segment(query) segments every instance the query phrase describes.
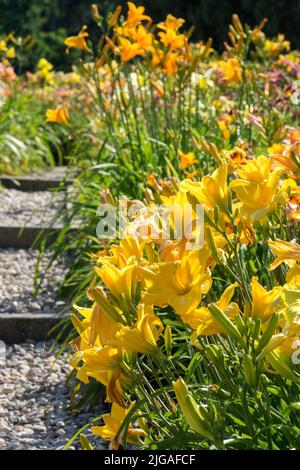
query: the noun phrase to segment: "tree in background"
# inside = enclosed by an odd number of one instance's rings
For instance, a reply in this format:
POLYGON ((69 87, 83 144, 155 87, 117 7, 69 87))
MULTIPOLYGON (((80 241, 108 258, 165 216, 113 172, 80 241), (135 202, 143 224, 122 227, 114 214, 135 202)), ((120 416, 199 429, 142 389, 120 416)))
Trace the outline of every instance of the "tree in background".
MULTIPOLYGON (((70 64, 65 54, 64 38, 78 32, 83 24, 87 24, 90 30, 93 31, 93 22, 91 16, 91 5, 97 2, 102 15, 113 9, 119 4, 126 6, 126 1, 110 0, 102 0, 98 2, 94 0, 0 0, 0 34, 16 31, 16 35, 24 36, 31 35, 35 40, 34 46, 27 50, 22 62, 22 69, 33 68, 40 57, 44 56, 58 68, 65 69, 69 68, 70 64)), ((298 32, 298 27, 300 20, 300 0, 278 0, 271 5, 269 0, 220 0, 155 0, 132 0, 137 4, 145 6, 148 12, 156 22, 160 20, 168 13, 185 18, 188 26, 196 25, 197 34, 193 34, 193 39, 206 39, 213 36, 215 48, 221 48, 226 37, 227 27, 232 13, 237 12, 243 21, 253 25, 259 23, 265 16, 270 20, 265 30, 267 34, 275 36, 279 30, 283 32, 292 43, 293 47, 300 47, 300 38, 298 32)))

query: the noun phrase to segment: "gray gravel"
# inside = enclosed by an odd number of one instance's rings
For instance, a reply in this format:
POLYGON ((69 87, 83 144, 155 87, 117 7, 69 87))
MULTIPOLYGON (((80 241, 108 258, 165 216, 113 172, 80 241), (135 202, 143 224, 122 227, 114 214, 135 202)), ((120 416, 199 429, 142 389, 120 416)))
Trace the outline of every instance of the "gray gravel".
MULTIPOLYGON (((60 312, 63 308, 65 304, 60 300, 56 300, 56 292, 64 277, 66 268, 63 261, 55 261, 43 280, 41 289, 38 294, 37 298, 33 298, 32 293, 34 286, 34 276, 38 254, 38 250, 8 249, 0 249, 0 313, 32 313, 36 312, 41 313, 60 312)), ((46 253, 41 262, 41 273, 43 273, 50 259, 50 253, 46 253)))
MULTIPOLYGON (((30 450, 41 449, 47 450, 61 449, 78 430, 102 412, 100 407, 92 412, 83 412, 76 414, 68 412, 67 408, 70 403, 70 392, 66 386, 65 381, 71 369, 68 364, 70 355, 65 352, 55 363, 55 353, 49 350, 52 343, 35 343, 30 341, 20 345, 6 346, 0 341, 0 449, 30 450)), ((88 430, 83 432, 95 444, 95 439, 88 430)), ((96 438, 97 448, 104 448, 103 443, 96 438)), ((79 446, 77 440, 72 446, 71 450, 76 450, 79 446)))
MULTIPOLYGON (((64 193, 58 192, 45 191, 29 192, 20 191, 13 189, 4 189, 0 191, 0 226, 7 226, 22 227, 26 225, 33 227, 48 226, 52 220, 62 203, 64 197, 64 193)), ((53 226, 59 225, 59 221, 57 221, 53 226)))

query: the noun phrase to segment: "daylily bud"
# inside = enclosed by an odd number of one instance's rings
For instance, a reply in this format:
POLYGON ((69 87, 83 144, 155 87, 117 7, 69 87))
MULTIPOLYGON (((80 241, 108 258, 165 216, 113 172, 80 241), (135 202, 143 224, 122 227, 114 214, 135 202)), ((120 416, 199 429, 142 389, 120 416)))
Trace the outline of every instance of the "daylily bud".
POLYGON ((241 33, 245 32, 244 31, 244 30, 238 15, 237 14, 233 14, 232 17, 233 24, 236 30, 237 31, 241 33))
POLYGON ((94 3, 91 7, 92 16, 94 20, 94 21, 98 23, 100 21, 101 17, 100 12, 99 14, 98 6, 95 4, 94 3))
POLYGON ((102 288, 100 287, 96 287, 90 291, 90 294, 93 298, 100 306, 105 313, 113 320, 120 323, 124 324, 124 322, 122 318, 118 312, 108 300, 102 288))
POLYGON ((244 356, 243 362, 243 366, 246 383, 251 387, 256 387, 257 383, 257 376, 255 367, 252 359, 250 355, 248 354, 244 356))
POLYGON ((209 145, 205 139, 203 138, 201 138, 201 142, 202 148, 205 152, 210 153, 209 145))
POLYGON ((99 194, 99 198, 101 203, 106 204, 116 205, 116 202, 113 197, 109 189, 110 188, 105 188, 101 190, 99 194))
POLYGON ((242 335, 244 335, 246 332, 246 327, 243 318, 241 314, 237 314, 235 318, 235 323, 237 328, 241 334, 242 335))
POLYGON ((194 136, 192 136, 192 143, 193 147, 197 150, 201 150, 199 149, 201 148, 199 144, 194 136))
POLYGON ((219 362, 220 358, 220 351, 218 347, 218 346, 212 344, 205 347, 205 354, 209 360, 210 361, 215 364, 216 364, 219 362))
POLYGON ((296 382, 299 382, 300 378, 300 377, 296 376, 295 374, 289 366, 284 357, 280 356, 274 352, 270 352, 266 357, 266 358, 276 372, 289 379, 296 382))
POLYGON ((171 355, 172 345, 172 334, 170 325, 167 325, 164 332, 164 341, 167 354, 167 355, 171 355))
POLYGON ((211 156, 213 156, 218 163, 222 163, 222 159, 218 150, 218 149, 214 143, 210 143, 209 145, 209 149, 211 156))
POLYGON ((219 222, 219 207, 216 205, 214 208, 214 222, 217 226, 219 222))
POLYGON ((208 428, 207 424, 208 424, 207 420, 200 412, 199 408, 191 394, 182 378, 180 378, 175 382, 173 382, 173 386, 179 406, 187 422, 193 430, 205 438, 213 440, 214 438, 212 433, 208 428))
POLYGON ((149 204, 153 202, 154 202, 154 198, 153 193, 151 190, 152 189, 146 188, 144 192, 144 193, 146 200, 149 204))
POLYGON ((80 434, 80 439, 81 449, 84 450, 93 450, 93 447, 90 442, 84 434, 80 434))
POLYGON ((206 234, 208 238, 208 240, 209 246, 211 250, 216 261, 220 264, 222 264, 222 261, 219 256, 217 247, 216 247, 214 238, 210 227, 207 227, 206 230, 206 234))
POLYGON ((108 23, 108 25, 111 29, 112 28, 117 24, 117 22, 122 10, 122 6, 119 5, 116 9, 112 16, 111 17, 108 23))
POLYGON ((237 342, 244 346, 244 342, 242 337, 238 330, 233 323, 222 311, 216 304, 210 304, 208 307, 211 314, 222 329, 227 334, 233 339, 237 342))
POLYGON ((283 126, 284 127, 279 127, 274 133, 272 138, 274 142, 281 142, 285 137, 287 133, 287 128, 283 126))
POLYGON ((286 339, 286 335, 285 335, 281 333, 276 335, 275 335, 268 341, 267 345, 263 348, 261 352, 257 357, 258 360, 263 358, 269 353, 278 347, 279 347, 282 342, 286 339))
POLYGON ((206 58, 210 54, 211 50, 212 42, 212 38, 209 38, 206 44, 203 52, 203 56, 206 58))
POLYGON ((266 347, 273 335, 276 329, 279 317, 279 313, 274 313, 276 314, 273 314, 269 322, 268 326, 264 332, 260 340, 256 349, 256 353, 258 354, 266 347))

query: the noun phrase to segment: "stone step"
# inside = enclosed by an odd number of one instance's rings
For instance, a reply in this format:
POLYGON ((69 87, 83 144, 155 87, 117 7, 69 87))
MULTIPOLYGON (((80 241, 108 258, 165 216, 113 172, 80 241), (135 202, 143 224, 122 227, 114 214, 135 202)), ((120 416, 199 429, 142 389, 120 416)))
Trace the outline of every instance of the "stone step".
POLYGON ((1 340, 8 344, 24 342, 26 339, 30 339, 38 341, 46 340, 47 339, 57 337, 59 329, 54 328, 67 317, 62 314, 58 313, 41 314, 37 313, 0 313, 0 340, 1 340))
POLYGON ((57 167, 47 172, 40 174, 35 174, 27 176, 22 176, 0 175, 0 183, 5 187, 9 189, 16 189, 22 191, 30 192, 39 191, 46 191, 51 189, 60 188, 60 186, 63 190, 66 185, 71 185, 74 180, 73 176, 76 174, 76 170, 68 170, 67 167, 57 167))
POLYGON ((50 227, 33 227, 27 226, 23 227, 15 226, 0 226, 0 247, 3 248, 30 248, 41 233, 43 234, 43 236, 47 235, 46 246, 50 246, 57 238, 62 227, 48 228, 50 227))
POLYGON ((61 186, 62 189, 64 189, 66 185, 71 185, 74 180, 70 178, 65 179, 59 178, 53 178, 39 177, 38 179, 30 177, 13 177, 0 175, 0 183, 5 187, 9 189, 15 189, 28 192, 43 191, 53 189, 57 189, 61 186), (62 182, 64 183, 62 186, 62 182))

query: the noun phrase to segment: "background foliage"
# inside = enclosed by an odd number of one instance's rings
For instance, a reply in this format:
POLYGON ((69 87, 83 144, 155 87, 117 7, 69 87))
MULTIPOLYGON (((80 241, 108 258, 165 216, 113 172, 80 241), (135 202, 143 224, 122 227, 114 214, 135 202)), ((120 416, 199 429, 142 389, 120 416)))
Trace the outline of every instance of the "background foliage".
MULTIPOLYGON (((268 35, 275 36, 280 31, 285 34, 295 48, 300 48, 300 38, 298 32, 298 27, 300 19, 300 0, 277 0, 271 3, 267 0, 213 0, 162 0, 135 0, 136 4, 146 6, 148 13, 153 17, 154 21, 160 20, 168 13, 185 18, 188 25, 197 26, 193 39, 206 39, 211 36, 214 38, 214 47, 221 48, 223 42, 226 38, 227 28, 232 13, 237 12, 242 20, 252 25, 261 21, 265 17, 269 18, 269 22, 265 30, 268 35)), ((97 0, 0 0, 0 34, 7 33, 13 30, 20 36, 32 35, 35 39, 34 45, 27 50, 21 65, 24 69, 33 68, 36 63, 36 57, 44 56, 57 67, 61 69, 69 69, 70 61, 66 56, 63 41, 66 36, 77 33, 84 23, 93 27, 90 11, 90 6, 97 0)), ((111 10, 117 5, 127 3, 117 0, 101 0, 99 4, 102 15, 111 10)))

